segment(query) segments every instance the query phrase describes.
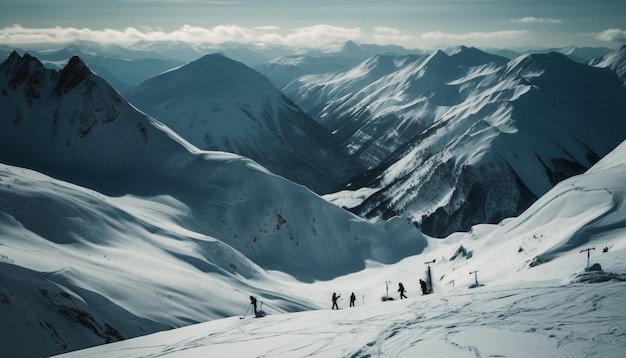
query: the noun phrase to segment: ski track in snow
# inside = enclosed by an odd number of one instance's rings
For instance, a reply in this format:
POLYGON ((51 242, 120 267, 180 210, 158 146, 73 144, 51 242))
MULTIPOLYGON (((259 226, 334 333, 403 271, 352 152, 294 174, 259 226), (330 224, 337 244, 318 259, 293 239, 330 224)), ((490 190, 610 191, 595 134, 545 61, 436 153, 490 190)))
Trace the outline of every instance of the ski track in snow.
POLYGON ((188 357, 211 356, 266 357, 414 357, 418 356, 463 357, 621 357, 626 344, 626 310, 620 294, 625 288, 625 282, 613 282, 603 285, 585 283, 566 285, 559 284, 521 287, 510 286, 472 289, 459 288, 455 294, 419 296, 399 301, 378 302, 354 308, 343 308, 338 311, 324 310, 286 314, 269 315, 261 319, 235 317, 213 321, 58 356, 59 358, 86 357, 188 357))

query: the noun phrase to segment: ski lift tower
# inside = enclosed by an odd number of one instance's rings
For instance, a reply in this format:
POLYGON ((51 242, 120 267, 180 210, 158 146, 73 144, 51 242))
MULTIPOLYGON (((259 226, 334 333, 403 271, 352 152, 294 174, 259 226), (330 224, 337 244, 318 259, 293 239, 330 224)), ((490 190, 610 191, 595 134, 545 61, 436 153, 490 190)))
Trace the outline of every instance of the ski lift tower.
POLYGON ((595 247, 591 247, 593 248, 588 248, 580 250, 579 254, 580 253, 586 252, 587 254, 587 268, 589 268, 590 262, 590 252, 591 250, 595 250, 595 247))
POLYGON ((478 270, 473 270, 475 271, 472 271, 469 273, 470 275, 474 274, 475 282, 475 286, 476 286, 480 285, 478 284, 477 275, 478 270))
POLYGON ((389 299, 388 287, 392 282, 388 280, 384 283, 386 283, 386 300, 390 300, 389 299))
POLYGON ((427 266, 427 275, 426 280, 428 287, 429 292, 432 293, 433 293, 433 287, 432 282, 431 269, 430 265, 434 263, 435 263, 436 259, 432 259, 434 260, 426 262, 425 263, 427 266))

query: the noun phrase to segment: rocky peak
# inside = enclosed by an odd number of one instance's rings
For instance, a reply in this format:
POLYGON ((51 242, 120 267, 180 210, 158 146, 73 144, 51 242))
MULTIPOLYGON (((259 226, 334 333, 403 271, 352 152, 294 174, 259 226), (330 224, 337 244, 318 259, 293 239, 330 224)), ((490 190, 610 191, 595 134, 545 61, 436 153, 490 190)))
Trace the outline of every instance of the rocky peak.
POLYGON ((46 77, 53 78, 56 74, 54 71, 46 69, 41 62, 34 57, 28 54, 21 56, 14 50, 7 59, 0 66, 1 71, 6 75, 2 90, 3 96, 9 96, 10 92, 22 91, 29 106, 31 106, 35 100, 41 97, 42 86, 47 82, 46 77))
POLYGON ((22 57, 16 52, 18 51, 13 50, 7 59, 3 63, 3 67, 5 64, 9 64, 18 62, 22 60, 22 57))
POLYGON ((55 94, 59 97, 73 89, 88 78, 91 74, 91 70, 87 66, 78 56, 73 56, 65 67, 61 70, 59 79, 54 91, 55 94))
POLYGON ((44 72, 46 71, 42 63, 35 58, 28 54, 24 54, 24 56, 20 56, 15 50, 10 55, 8 59, 3 62, 1 66, 3 72, 9 76, 8 86, 10 89, 15 90, 24 84, 28 84, 34 81, 36 85, 40 82, 44 72))

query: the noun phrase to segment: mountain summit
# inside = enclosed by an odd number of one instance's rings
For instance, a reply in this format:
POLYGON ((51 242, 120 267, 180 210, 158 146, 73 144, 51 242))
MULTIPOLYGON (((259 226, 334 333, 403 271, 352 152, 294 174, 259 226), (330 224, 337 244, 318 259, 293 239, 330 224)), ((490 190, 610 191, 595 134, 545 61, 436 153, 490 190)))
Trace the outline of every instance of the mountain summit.
POLYGON ((232 152, 251 158, 276 173, 319 192, 326 192, 358 172, 360 167, 347 156, 330 133, 303 112, 267 80, 264 76, 242 64, 219 54, 212 54, 148 80, 126 94, 128 100, 141 110, 169 126, 180 135, 200 149, 232 152))

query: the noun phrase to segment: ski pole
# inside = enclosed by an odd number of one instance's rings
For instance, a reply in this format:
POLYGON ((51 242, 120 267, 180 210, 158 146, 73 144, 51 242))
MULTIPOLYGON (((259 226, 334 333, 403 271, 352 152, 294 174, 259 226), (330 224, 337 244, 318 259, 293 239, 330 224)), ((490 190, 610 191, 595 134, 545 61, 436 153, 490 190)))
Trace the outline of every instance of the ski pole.
POLYGON ((250 305, 248 305, 247 309, 242 317, 239 317, 239 319, 244 319, 245 315, 246 317, 249 310, 252 305, 251 303, 250 305))

